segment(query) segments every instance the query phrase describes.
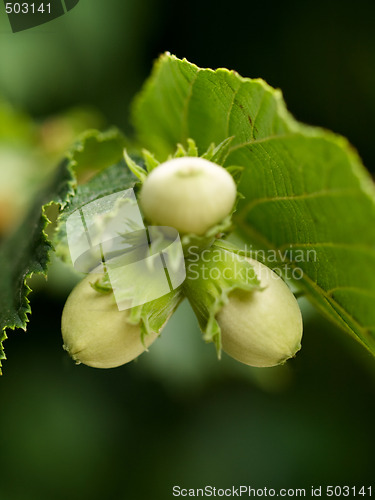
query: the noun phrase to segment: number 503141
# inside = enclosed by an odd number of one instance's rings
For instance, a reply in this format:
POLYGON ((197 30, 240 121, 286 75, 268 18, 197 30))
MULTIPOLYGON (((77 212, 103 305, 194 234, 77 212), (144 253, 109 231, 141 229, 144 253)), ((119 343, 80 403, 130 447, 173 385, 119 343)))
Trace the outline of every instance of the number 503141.
POLYGON ((51 3, 30 3, 32 4, 26 3, 15 3, 7 2, 5 6, 7 14, 27 14, 44 13, 51 14, 51 3))
POLYGON ((344 497, 353 496, 351 497, 360 496, 364 497, 372 495, 372 491, 371 486, 366 488, 364 485, 360 488, 345 486, 327 486, 326 493, 327 497, 338 497, 342 496, 344 497))

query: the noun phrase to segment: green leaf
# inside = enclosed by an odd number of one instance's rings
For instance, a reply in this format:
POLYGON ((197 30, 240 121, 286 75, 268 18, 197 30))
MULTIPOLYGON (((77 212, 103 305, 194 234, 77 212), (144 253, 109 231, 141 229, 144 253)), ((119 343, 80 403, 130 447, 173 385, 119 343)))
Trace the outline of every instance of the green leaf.
POLYGON ((49 253, 52 247, 44 231, 48 223, 45 213, 45 208, 53 202, 63 207, 74 192, 75 179, 69 161, 65 160, 56 172, 53 178, 35 202, 27 217, 17 230, 3 242, 0 248, 0 265, 1 269, 0 292, 0 359, 5 359, 2 343, 6 338, 5 329, 25 328, 28 321, 28 315, 31 311, 29 303, 28 296, 31 290, 26 283, 27 278, 37 273, 46 274, 49 258, 49 253))
POLYGON ((194 138, 201 155, 207 150, 211 143, 219 144, 234 135, 231 147, 253 138, 259 138, 291 131, 296 125, 286 110, 281 92, 270 87, 261 79, 251 80, 240 77, 236 72, 225 69, 201 69, 185 60, 180 60, 167 53, 160 57, 155 66, 151 76, 140 93, 135 99, 132 111, 133 122, 138 136, 143 146, 151 150, 158 157, 165 158, 174 152, 177 143, 185 144, 188 138, 194 138))
POLYGON ((137 179, 132 173, 125 163, 123 156, 123 140, 121 136, 113 137, 112 135, 102 134, 95 132, 90 132, 83 140, 71 155, 72 159, 72 163, 76 170, 80 170, 86 163, 90 157, 96 153, 101 159, 101 161, 96 160, 96 166, 102 168, 101 171, 84 184, 78 186, 76 194, 65 207, 60 216, 58 222, 58 227, 54 237, 54 244, 56 248, 57 255, 66 262, 70 262, 70 255, 67 242, 66 229, 66 221, 70 215, 78 209, 98 199, 122 190, 130 188, 135 186, 137 179))
POLYGON ((116 163, 122 158, 123 150, 125 146, 125 138, 117 129, 113 128, 105 132, 100 132, 96 130, 90 130, 81 135, 77 143, 68 155, 69 158, 75 171, 82 171, 87 169, 94 170, 100 170, 116 163))
MULTIPOLYGON (((93 168, 102 168, 120 160, 123 152, 124 140, 119 132, 112 130, 105 133, 90 131, 84 134, 54 174, 45 188, 40 193, 20 227, 0 245, 0 266, 2 270, 0 285, 0 360, 5 358, 2 343, 6 338, 6 329, 21 328, 25 330, 31 310, 28 295, 31 291, 26 282, 27 278, 39 273, 46 275, 49 259, 49 253, 53 248, 46 235, 45 230, 49 222, 45 214, 46 208, 52 204, 56 204, 67 211, 76 203, 74 195, 76 182, 73 170, 79 171, 88 167, 93 168)), ((112 186, 112 191, 117 188, 124 181, 121 175, 112 171, 102 174, 103 191, 105 180, 112 186)), ((98 195, 83 187, 84 194, 88 200, 98 195)), ((129 175, 124 165, 121 165, 127 180, 129 175)))
POLYGON ((173 153, 176 143, 185 143, 189 137, 196 141, 200 155, 213 143, 218 144, 233 136, 224 165, 244 167, 238 190, 246 197, 239 202, 235 223, 246 244, 263 251, 262 255, 271 267, 286 265, 290 272, 297 268, 302 270, 304 276, 296 283, 307 292, 318 308, 375 354, 375 233, 375 192, 373 183, 357 155, 346 140, 327 131, 298 123, 287 111, 280 91, 272 88, 260 79, 246 79, 227 69, 203 69, 165 53, 158 61, 150 78, 135 101, 133 112, 133 120, 137 134, 143 145, 160 157, 173 153))
POLYGON ((181 287, 179 287, 165 295, 153 300, 132 308, 128 320, 129 324, 140 324, 141 332, 141 339, 143 344, 145 344, 145 337, 153 332, 160 332, 184 298, 181 287))
POLYGON ((54 244, 56 248, 57 255, 64 261, 71 262, 66 233, 66 222, 69 216, 78 209, 100 198, 104 197, 122 190, 134 187, 138 180, 126 166, 123 160, 118 163, 100 172, 85 184, 79 186, 75 196, 65 208, 59 218, 57 230, 54 237, 54 244))
POLYGON ((144 159, 147 172, 149 173, 153 170, 160 164, 158 160, 156 160, 154 156, 148 150, 144 149, 142 151, 142 155, 144 159))
POLYGON ((233 151, 229 159, 236 162, 241 161, 245 168, 239 189, 247 198, 240 201, 235 222, 244 239, 265 250, 265 260, 276 257, 273 267, 289 266, 291 276, 294 268, 301 288, 306 290, 313 301, 320 309, 343 328, 356 336, 371 352, 375 353, 375 312, 373 306, 375 298, 375 208, 372 182, 363 169, 359 160, 342 140, 328 136, 307 137, 297 133, 287 137, 271 138, 233 151))
POLYGON ((127 165, 131 172, 143 183, 147 176, 147 175, 146 171, 135 162, 128 154, 125 148, 124 150, 124 157, 127 165))

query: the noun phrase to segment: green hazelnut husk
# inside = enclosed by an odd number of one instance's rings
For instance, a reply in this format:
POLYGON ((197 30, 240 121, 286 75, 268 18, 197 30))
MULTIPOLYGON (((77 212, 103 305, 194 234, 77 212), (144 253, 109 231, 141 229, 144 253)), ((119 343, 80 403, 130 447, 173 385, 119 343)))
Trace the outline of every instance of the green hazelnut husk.
POLYGON ((119 310, 112 290, 97 291, 101 288, 96 284, 103 278, 102 274, 90 273, 73 290, 67 300, 62 315, 62 333, 64 344, 64 348, 76 362, 98 368, 113 368, 127 363, 135 359, 141 354, 156 340, 167 321, 182 299, 180 290, 176 289, 171 293, 140 306, 123 310, 119 310))
POLYGON ((302 330, 302 317, 297 301, 289 288, 279 276, 266 266, 257 261, 215 245, 190 260, 187 267, 187 279, 184 285, 185 292, 197 316, 206 341, 215 342, 219 356, 222 350, 235 359, 247 365, 258 367, 269 367, 284 363, 288 359, 294 356, 301 346, 302 330))

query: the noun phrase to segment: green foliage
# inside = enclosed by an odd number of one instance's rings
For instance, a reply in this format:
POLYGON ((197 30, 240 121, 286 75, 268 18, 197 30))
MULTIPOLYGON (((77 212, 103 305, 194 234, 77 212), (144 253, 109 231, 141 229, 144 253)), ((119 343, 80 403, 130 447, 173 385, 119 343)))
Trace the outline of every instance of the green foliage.
POLYGON ((74 170, 78 172, 89 169, 91 170, 101 170, 118 162, 122 157, 123 149, 125 145, 125 139, 118 130, 114 128, 104 133, 100 133, 95 130, 88 131, 82 135, 80 139, 73 149, 68 155, 72 163, 74 170))
POLYGON ((74 192, 74 178, 69 161, 65 160, 57 171, 46 189, 42 191, 24 222, 20 226, 2 245, 0 249, 0 265, 1 269, 0 294, 0 359, 5 359, 2 343, 6 338, 5 329, 21 328, 25 330, 28 319, 28 315, 31 311, 27 296, 31 291, 26 282, 27 278, 37 273, 46 274, 49 258, 49 253, 52 247, 44 231, 49 222, 44 213, 46 206, 55 203, 63 207, 74 192))
POLYGON ((112 170, 106 171, 100 178, 100 182, 93 180, 90 184, 91 188, 79 188, 81 197, 75 196, 75 178, 73 170, 78 171, 89 166, 99 168, 104 168, 120 160, 122 156, 123 138, 118 132, 113 131, 103 134, 93 131, 85 134, 58 168, 53 177, 35 201, 26 218, 15 232, 10 235, 2 244, 0 248, 0 265, 1 269, 0 296, 0 359, 5 359, 2 343, 6 338, 6 330, 18 328, 26 329, 28 315, 31 311, 27 296, 31 291, 26 282, 31 275, 40 273, 46 275, 49 261, 49 253, 53 248, 44 231, 49 222, 45 214, 46 207, 52 204, 57 204, 62 209, 66 208, 66 213, 80 202, 87 201, 99 196, 99 193, 93 194, 93 186, 97 186, 101 193, 106 194, 105 187, 105 181, 110 185, 112 191, 121 189, 122 177, 112 170))
POLYGON ((30 118, 26 115, 16 110, 0 96, 0 142, 7 142, 8 144, 33 143, 34 138, 35 127, 30 118))
POLYGON ((57 254, 63 261, 70 262, 70 255, 67 242, 66 233, 66 221, 71 214, 76 210, 93 201, 121 190, 133 187, 138 180, 127 167, 124 161, 118 157, 116 163, 101 171, 86 183, 78 186, 75 196, 70 201, 62 212, 58 223, 58 227, 54 238, 54 242, 57 254))
MULTIPOLYGON (((375 192, 373 184, 356 153, 344 139, 329 132, 298 123, 287 111, 280 91, 272 88, 263 81, 243 78, 233 71, 203 69, 165 53, 156 64, 153 73, 134 103, 133 118, 138 141, 144 148, 145 170, 124 153, 125 140, 117 130, 104 133, 88 131, 67 156, 46 188, 42 190, 24 222, 0 247, 1 280, 0 287, 0 360, 5 358, 1 343, 6 337, 6 329, 25 328, 30 310, 26 280, 34 273, 46 274, 52 244, 44 233, 48 221, 44 213, 47 206, 56 203, 62 211, 55 239, 58 255, 68 258, 65 229, 65 221, 76 209, 99 198, 136 185, 137 177, 143 177, 177 150, 177 155, 202 155, 226 167, 238 183, 241 195, 234 220, 237 233, 252 250, 262 251, 262 257, 273 268, 286 265, 289 270, 301 270, 302 276, 296 283, 310 298, 321 311, 375 354, 375 309, 371 306, 375 296, 375 192), (76 190, 74 172, 83 173, 100 171, 76 190)), ((214 328, 208 331, 210 340, 219 340, 214 328)))
POLYGON ((214 70, 201 69, 185 60, 180 60, 165 53, 157 62, 151 76, 134 102, 132 111, 133 121, 138 137, 143 145, 163 159, 173 152, 177 143, 185 144, 188 138, 193 138, 201 154, 213 143, 218 144, 233 136, 231 148, 249 140, 290 132, 298 126, 286 110, 280 91, 273 89, 260 79, 254 80, 241 78, 237 73, 223 69, 214 70))
POLYGON ((219 359, 221 355, 222 344, 220 327, 216 319, 216 315, 227 302, 229 294, 234 290, 238 289, 248 291, 260 288, 260 283, 251 263, 230 250, 222 241, 218 240, 218 242, 198 256, 191 255, 186 261, 187 276, 183 286, 184 291, 197 317, 205 342, 214 342, 219 359), (216 279, 207 279, 211 274, 216 279))
POLYGON ((165 53, 159 60, 150 78, 137 98, 133 108, 133 121, 139 138, 144 146, 163 158, 172 153, 176 143, 185 144, 190 136, 195 141, 201 154, 213 143, 217 144, 233 136, 223 166, 244 166, 239 190, 245 197, 239 204, 235 220, 239 233, 247 243, 276 259, 274 267, 281 263, 303 270, 303 278, 298 283, 320 310, 354 336, 373 353, 375 353, 375 310, 372 305, 375 298, 375 219, 374 186, 355 152, 344 139, 326 131, 299 124, 287 111, 280 91, 272 89, 264 81, 243 78, 233 71, 203 69, 165 53), (297 250, 305 251, 306 259, 301 262, 296 259, 297 250))

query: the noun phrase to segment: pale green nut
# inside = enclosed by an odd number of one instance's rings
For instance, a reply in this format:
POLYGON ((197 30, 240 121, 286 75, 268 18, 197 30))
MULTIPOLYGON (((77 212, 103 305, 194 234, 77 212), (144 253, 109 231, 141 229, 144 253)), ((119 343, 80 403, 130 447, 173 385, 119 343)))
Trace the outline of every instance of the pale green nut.
POLYGON ((102 275, 90 274, 73 289, 66 302, 62 315, 62 334, 64 342, 64 348, 77 363, 82 363, 89 366, 99 368, 113 368, 132 361, 145 351, 148 346, 158 337, 157 333, 147 334, 144 339, 145 345, 141 342, 141 330, 139 325, 134 325, 127 322, 130 309, 119 311, 112 292, 106 293, 101 293, 93 289, 90 283, 94 283, 102 275))
POLYGON ((146 218, 155 225, 168 226, 173 227, 183 234, 192 233, 199 235, 203 235, 211 228, 231 213, 236 199, 236 186, 232 177, 225 168, 202 158, 192 157, 183 157, 170 160, 160 165, 151 172, 145 180, 141 190, 140 203, 146 218))
POLYGON ((302 332, 303 326, 301 312, 296 298, 282 279, 266 266, 255 260, 249 259, 254 268, 263 290, 247 291, 237 289, 230 294, 228 302, 219 312, 216 317, 221 329, 222 347, 225 352, 235 359, 245 364, 256 367, 269 367, 284 363, 288 359, 294 357, 301 347, 302 332))

